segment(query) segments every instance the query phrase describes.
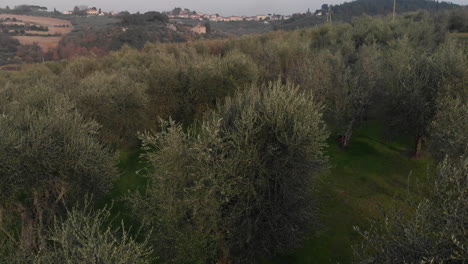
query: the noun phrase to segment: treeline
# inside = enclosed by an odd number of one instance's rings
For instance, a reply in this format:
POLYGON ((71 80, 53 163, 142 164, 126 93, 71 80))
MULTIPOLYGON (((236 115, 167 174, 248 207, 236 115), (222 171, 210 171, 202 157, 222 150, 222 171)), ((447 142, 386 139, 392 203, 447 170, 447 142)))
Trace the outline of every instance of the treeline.
MULTIPOLYGON (((357 0, 336 5, 323 4, 321 8, 314 13, 308 13, 300 15, 296 15, 291 18, 276 25, 276 29, 293 30, 301 28, 316 26, 325 23, 329 20, 344 22, 349 22, 355 17, 364 15, 373 16, 387 16, 393 12, 393 0, 357 0)), ((403 1, 397 1, 396 10, 396 14, 402 14, 410 12, 414 12, 420 10, 425 10, 438 17, 439 23, 443 24, 452 31, 462 32, 466 32, 467 18, 467 12, 466 8, 460 6, 452 3, 423 0, 405 0, 403 1)))
POLYGON ((152 12, 147 12, 143 14, 132 14, 122 13, 118 16, 121 20, 121 24, 125 26, 134 25, 143 25, 149 23, 156 22, 158 21, 164 23, 168 23, 169 19, 166 15, 159 12, 151 11, 152 12))
MULTIPOLYGON (((40 6, 34 5, 19 5, 12 8, 11 8, 8 6, 4 9, 3 10, 7 12, 9 13, 20 14, 26 14, 34 12, 44 12, 48 10, 47 7, 40 6)), ((1 12, 2 10, 2 9, 0 9, 1 12)))
POLYGON ((327 168, 328 159, 325 153, 328 137, 339 137, 341 148, 353 148, 353 130, 368 120, 383 120, 388 137, 410 136, 414 143, 414 158, 419 158, 423 151, 431 151, 438 161, 447 158, 440 167, 433 194, 414 215, 416 222, 411 218, 389 222, 391 229, 377 226, 375 232, 364 232, 364 243, 356 257, 367 263, 392 263, 396 259, 410 263, 436 262, 461 263, 468 258, 465 224, 467 207, 466 152, 468 62, 466 47, 448 37, 446 28, 426 11, 398 17, 396 21, 363 17, 346 24, 329 24, 317 28, 290 32, 281 31, 226 40, 199 41, 181 44, 146 44, 141 51, 127 47, 103 57, 80 57, 73 60, 32 65, 22 72, 1 72, 0 85, 0 196, 0 263, 73 263, 95 258, 101 263, 150 263, 156 260, 171 263, 248 263, 300 246, 314 228, 319 228, 314 196, 317 175, 327 168), (93 210, 93 205, 109 192, 118 175, 115 169, 115 150, 143 147, 148 172, 146 189, 124 197, 134 219, 143 229, 131 233, 126 225, 116 229, 109 224, 109 209, 93 210))
POLYGON ((48 27, 35 25, 28 25, 8 24, 1 24, 2 22, 0 21, 0 30, 1 30, 5 33, 9 33, 11 30, 16 34, 20 33, 25 34, 25 32, 26 30, 31 31, 45 31, 45 32, 49 31, 48 27))
MULTIPOLYGON (((378 16, 376 15, 384 16, 393 12, 393 0, 358 0, 356 1, 348 2, 337 5, 329 5, 333 16, 337 19, 343 21, 349 21, 354 17, 362 15, 378 16)), ((416 11, 421 9, 431 11, 456 9, 461 6, 451 3, 442 1, 420 0, 402 0, 397 2, 397 12, 401 14, 407 12, 416 11)))
POLYGON ((14 39, 7 34, 0 32, 0 65, 11 64, 17 63, 20 61, 15 58, 17 50, 17 49, 20 44, 18 40, 14 39))

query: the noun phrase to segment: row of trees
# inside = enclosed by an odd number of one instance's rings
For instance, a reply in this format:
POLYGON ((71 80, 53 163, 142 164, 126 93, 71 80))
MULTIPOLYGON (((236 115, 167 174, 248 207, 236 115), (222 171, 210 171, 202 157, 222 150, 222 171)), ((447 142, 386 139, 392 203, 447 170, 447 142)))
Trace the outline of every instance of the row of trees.
MULTIPOLYGON (((451 159, 441 166, 437 186, 443 186, 427 207, 458 212, 466 210, 465 170, 455 161, 468 150, 463 134, 466 130, 466 90, 468 62, 465 47, 446 36, 446 32, 429 13, 420 12, 401 17, 393 24, 389 20, 366 17, 353 20, 350 24, 327 25, 313 29, 181 44, 146 44, 142 51, 127 47, 103 57, 81 57, 74 60, 33 65, 21 72, 0 72, 0 160, 0 243, 0 262, 16 263, 74 263, 79 259, 96 259, 96 263, 147 263, 159 257, 160 261, 177 263, 210 262, 254 263, 259 256, 270 256, 300 245, 317 222, 314 189, 316 176, 327 167, 326 140, 331 133, 343 136, 342 147, 353 148, 353 130, 368 119, 384 120, 389 136, 410 136, 414 138, 416 159, 424 148, 423 142, 429 142, 436 157, 451 159), (138 235, 124 227, 117 230, 107 223, 109 209, 93 211, 90 206, 108 193, 117 177, 113 152, 118 149, 137 148, 142 144, 148 166, 147 189, 125 197, 136 222, 144 227, 138 235), (82 203, 86 194, 92 195, 91 204, 82 203), (452 201, 457 201, 453 207, 446 207, 452 201), (445 201, 432 206, 432 201, 445 201)), ((459 220, 466 216, 462 213, 455 215, 457 226, 442 235, 446 251, 462 258, 467 254, 452 246, 465 244, 459 220), (453 234, 454 238, 449 244, 446 238, 453 234)), ((372 252, 396 252, 376 235, 368 235, 363 258, 372 257, 376 263, 384 262, 384 256, 376 259, 372 252)), ((448 219, 425 214, 420 223, 437 223, 448 219)), ((427 255, 414 255, 413 262, 423 261, 427 255)), ((426 246, 437 240, 427 240, 426 246)))

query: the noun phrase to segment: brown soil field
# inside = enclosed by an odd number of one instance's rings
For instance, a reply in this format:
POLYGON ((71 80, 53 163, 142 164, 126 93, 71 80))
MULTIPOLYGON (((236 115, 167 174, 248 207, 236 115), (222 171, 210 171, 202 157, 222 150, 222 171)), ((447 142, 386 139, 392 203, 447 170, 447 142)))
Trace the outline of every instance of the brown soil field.
POLYGON ((44 35, 55 34, 53 33, 49 30, 49 32, 41 31, 25 31, 25 33, 29 34, 44 35))
POLYGON ((64 36, 71 32, 72 31, 72 27, 71 26, 69 27, 49 27, 49 33, 52 34, 60 34, 64 36))
POLYGON ((31 36, 13 36, 13 38, 17 39, 21 44, 28 45, 32 45, 33 43, 37 43, 40 48, 44 51, 48 51, 49 49, 53 49, 57 48, 59 41, 63 38, 61 37, 51 37, 31 36))
POLYGON ((40 17, 24 15, 6 14, 0 14, 0 18, 7 18, 7 17, 11 18, 15 18, 22 21, 24 23, 29 23, 34 24, 51 27, 59 25, 69 25, 71 28, 71 22, 67 20, 63 20, 54 18, 46 17, 40 17))
MULTIPOLYGON (((64 36, 72 31, 72 26, 70 21, 47 17, 40 17, 23 15, 7 14, 0 14, 0 18, 15 18, 22 21, 19 23, 27 23, 36 25, 45 26, 49 28, 48 32, 32 31, 28 33, 41 34, 60 34, 64 36), (68 27, 59 27, 64 25, 68 25, 68 27)), ((45 51, 47 51, 51 48, 56 48, 58 44, 62 37, 21 36, 14 36, 13 38, 19 40, 21 44, 30 45, 37 42, 40 47, 45 51)))

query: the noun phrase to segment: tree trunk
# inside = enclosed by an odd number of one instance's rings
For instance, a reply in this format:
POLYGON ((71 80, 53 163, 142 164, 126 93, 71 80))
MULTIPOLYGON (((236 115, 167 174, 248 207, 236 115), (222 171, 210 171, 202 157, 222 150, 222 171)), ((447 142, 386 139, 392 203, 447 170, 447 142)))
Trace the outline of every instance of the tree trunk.
POLYGON ((45 227, 44 220, 44 210, 40 201, 40 198, 36 189, 34 187, 32 191, 33 197, 33 203, 34 209, 32 209, 32 213, 34 216, 34 226, 37 237, 39 249, 44 249, 46 241, 45 242, 45 237, 44 232, 45 234, 44 225, 45 227))
POLYGON ((356 118, 353 118, 348 126, 348 128, 344 136, 344 139, 342 145, 343 148, 347 148, 349 145, 350 140, 352 135, 355 122, 356 118))
POLYGON ((17 201, 16 205, 21 218, 21 225, 20 244, 23 249, 30 251, 36 249, 36 240, 34 234, 34 229, 33 218, 30 211, 24 205, 17 201))
POLYGON ((421 158, 422 154, 422 147, 423 141, 423 137, 422 135, 418 135, 416 141, 415 153, 413 158, 416 159, 417 159, 421 158))

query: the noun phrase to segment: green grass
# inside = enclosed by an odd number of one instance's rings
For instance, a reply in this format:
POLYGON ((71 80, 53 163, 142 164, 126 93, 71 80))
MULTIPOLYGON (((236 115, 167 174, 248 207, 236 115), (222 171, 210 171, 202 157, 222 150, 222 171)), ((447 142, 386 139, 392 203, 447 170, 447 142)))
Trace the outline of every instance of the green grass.
POLYGON ((329 152, 331 168, 328 173, 322 175, 319 182, 317 203, 320 211, 320 225, 314 237, 307 241, 303 248, 284 256, 280 256, 273 259, 272 263, 351 263, 353 253, 352 246, 360 242, 360 236, 353 230, 353 226, 368 227, 370 219, 379 219, 382 215, 382 209, 396 204, 400 207, 408 207, 404 201, 407 197, 408 189, 411 194, 416 194, 420 191, 415 182, 424 182, 428 175, 427 171, 432 162, 427 158, 415 161, 410 159, 411 147, 411 141, 406 139, 389 142, 382 139, 381 125, 373 124, 368 124, 354 133, 349 149, 341 150, 335 140, 330 140, 329 152))
MULTIPOLYGON (((352 246, 360 242, 360 236, 353 230, 353 226, 359 226, 365 228, 369 225, 369 218, 380 218, 382 208, 387 208, 394 203, 403 208, 408 205, 404 202, 407 192, 416 193, 420 191, 415 182, 423 182, 427 175, 428 168, 431 164, 430 159, 426 158, 416 161, 410 159, 412 140, 404 139, 395 140, 390 142, 382 139, 382 126, 371 122, 355 132, 349 148, 345 150, 339 148, 335 138, 330 139, 328 153, 330 157, 330 168, 328 172, 320 176, 317 189, 318 193, 316 202, 320 211, 320 224, 317 230, 305 244, 303 248, 264 262, 269 263, 352 263, 352 246)), ((114 201, 113 211, 122 219, 131 223, 131 217, 119 199, 128 193, 145 187, 146 183, 142 169, 145 165, 139 161, 139 152, 119 152, 121 176, 107 199, 107 203, 114 201)))
POLYGON ((144 169, 145 165, 140 158, 141 151, 135 150, 133 151, 122 151, 118 152, 118 158, 119 162, 117 165, 120 175, 113 188, 100 205, 99 207, 112 206, 110 211, 114 214, 114 219, 113 223, 115 227, 119 227, 122 219, 127 226, 132 226, 138 228, 138 223, 133 222, 135 220, 125 205, 124 197, 130 193, 139 190, 144 190, 147 182, 144 176, 146 172, 144 169))

